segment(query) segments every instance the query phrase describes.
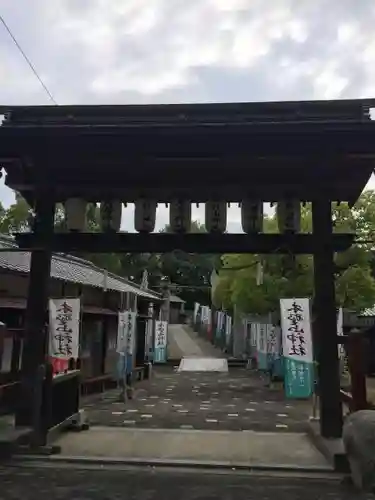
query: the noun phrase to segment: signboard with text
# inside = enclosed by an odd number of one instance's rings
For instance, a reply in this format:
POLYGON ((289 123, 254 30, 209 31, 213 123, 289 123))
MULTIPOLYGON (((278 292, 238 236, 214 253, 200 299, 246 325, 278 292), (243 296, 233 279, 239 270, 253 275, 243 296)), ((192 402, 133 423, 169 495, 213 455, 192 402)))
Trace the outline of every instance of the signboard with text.
POLYGON ((257 331, 257 361, 258 369, 266 371, 268 368, 267 345, 267 324, 263 323, 257 323, 256 329, 257 331))
POLYGON ((127 311, 120 311, 118 314, 118 321, 117 344, 116 351, 120 354, 119 363, 119 378, 122 379, 125 373, 129 375, 132 371, 133 365, 133 353, 135 344, 136 322, 137 313, 128 309, 127 311))
POLYGON ((155 324, 154 350, 154 362, 159 363, 165 363, 167 360, 167 345, 168 321, 156 321, 155 324))
POLYGON ((309 299, 305 298, 295 298, 291 299, 281 299, 280 303, 282 334, 282 339, 284 362, 284 383, 287 398, 307 398, 311 396, 314 388, 314 377, 313 354, 310 315, 310 306, 309 299))
POLYGON ((282 377, 283 375, 282 350, 281 341, 281 328, 272 324, 267 324, 267 343, 268 363, 268 367, 274 377, 282 377))
POLYGON ((54 373, 60 373, 67 370, 70 358, 77 359, 79 355, 80 312, 80 298, 59 298, 59 299, 49 299, 49 354, 53 367, 54 373))

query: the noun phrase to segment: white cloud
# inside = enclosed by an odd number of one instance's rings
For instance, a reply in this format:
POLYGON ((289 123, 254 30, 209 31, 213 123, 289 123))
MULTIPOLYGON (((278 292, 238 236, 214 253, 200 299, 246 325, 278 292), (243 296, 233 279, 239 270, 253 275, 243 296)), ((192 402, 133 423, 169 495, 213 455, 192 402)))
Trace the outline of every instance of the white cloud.
MULTIPOLYGON (((248 101, 304 99, 351 98, 375 95, 375 45, 373 33, 375 6, 371 0, 333 2, 329 0, 268 0, 189 0, 73 0, 17 0, 17 10, 12 2, 2 3, 2 14, 60 104, 228 101, 248 101)), ((47 96, 19 53, 6 31, 0 27, 0 103, 19 104, 44 104, 48 102, 47 96)), ((0 183, 0 198, 7 206, 12 200, 12 195, 0 183)), ((229 219, 234 228, 239 225, 239 210, 231 209, 229 219)), ((162 225, 167 222, 167 211, 160 207, 159 216, 162 225)), ((131 226, 129 212, 125 211, 124 222, 131 226)))
MULTIPOLYGON (((185 100, 210 100, 211 70, 220 79, 234 78, 237 87, 248 86, 248 100, 289 99, 299 87, 304 98, 356 97, 373 88, 375 47, 372 34, 375 17, 373 3, 369 0, 362 0, 360 6, 353 0, 337 3, 326 0, 311 1, 277 0, 266 2, 262 0, 192 0, 186 3, 181 0, 64 0, 35 0, 31 3, 26 0, 18 0, 18 10, 5 5, 3 15, 39 70, 50 84, 60 102, 114 102, 156 100, 176 100, 176 91, 185 100), (264 84, 255 89, 251 82, 262 80, 264 84), (360 76, 355 65, 362 66, 360 76), (293 87, 283 85, 286 79, 293 87), (291 63, 285 66, 285 59, 291 63)), ((0 95, 8 100, 40 102, 44 94, 4 30, 0 34, 0 95)), ((222 100, 235 100, 239 90, 233 85, 221 88, 222 100)))

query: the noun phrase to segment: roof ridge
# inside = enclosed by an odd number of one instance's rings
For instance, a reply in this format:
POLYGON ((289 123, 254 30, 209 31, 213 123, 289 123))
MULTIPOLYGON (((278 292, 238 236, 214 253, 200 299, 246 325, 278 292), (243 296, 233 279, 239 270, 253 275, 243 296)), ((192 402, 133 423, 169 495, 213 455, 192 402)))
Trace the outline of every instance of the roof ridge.
MULTIPOLYGON (((75 263, 88 271, 97 272, 103 276, 103 284, 104 282, 104 277, 107 272, 107 276, 116 281, 133 288, 138 291, 153 295, 157 298, 162 297, 159 293, 149 289, 142 289, 139 284, 135 283, 123 276, 114 273, 104 268, 97 265, 89 260, 69 254, 64 253, 54 252, 52 255, 52 260, 68 263, 75 263)), ((0 233, 0 248, 19 248, 13 236, 0 233)), ((19 249, 19 252, 13 252, 11 253, 30 254, 30 251, 19 249)))

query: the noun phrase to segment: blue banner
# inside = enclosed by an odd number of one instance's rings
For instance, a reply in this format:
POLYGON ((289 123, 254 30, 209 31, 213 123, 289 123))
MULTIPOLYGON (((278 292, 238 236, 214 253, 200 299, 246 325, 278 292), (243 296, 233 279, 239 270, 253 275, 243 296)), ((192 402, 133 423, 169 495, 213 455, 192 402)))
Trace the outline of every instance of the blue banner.
POLYGON ((117 379, 119 380, 123 380, 126 374, 127 375, 128 375, 132 373, 132 366, 133 359, 131 354, 126 355, 122 353, 120 353, 118 357, 117 366, 117 379))
POLYGON ((314 373, 313 364, 294 360, 288 357, 284 357, 285 373, 285 377, 284 381, 286 397, 296 399, 307 399, 312 395, 314 388, 314 373))
POLYGON ((308 298, 294 298, 290 299, 280 299, 282 334, 284 365, 284 383, 286 396, 289 398, 302 399, 308 398, 312 395, 314 388, 314 372, 311 329, 310 316, 310 303, 308 298))
POLYGON ((167 360, 167 338, 168 322, 164 321, 156 321, 155 324, 154 352, 154 363, 165 363, 167 360))

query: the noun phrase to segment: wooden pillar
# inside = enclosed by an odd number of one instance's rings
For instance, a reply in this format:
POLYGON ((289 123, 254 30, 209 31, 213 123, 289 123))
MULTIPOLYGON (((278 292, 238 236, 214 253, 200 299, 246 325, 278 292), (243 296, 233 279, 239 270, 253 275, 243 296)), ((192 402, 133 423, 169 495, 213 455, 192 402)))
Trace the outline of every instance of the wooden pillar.
POLYGON ((343 417, 340 390, 340 379, 338 353, 334 272, 331 201, 327 200, 315 200, 312 205, 313 227, 315 244, 314 261, 314 284, 315 288, 314 303, 315 320, 314 325, 314 343, 315 357, 317 362, 318 386, 320 401, 320 427, 321 435, 326 438, 338 438, 342 436, 343 417))
POLYGON ((48 194, 43 192, 37 197, 35 209, 34 234, 42 237, 46 248, 36 250, 31 253, 26 315, 22 356, 21 377, 22 390, 21 395, 21 400, 16 412, 16 426, 30 426, 33 422, 33 404, 38 392, 37 382, 38 378, 38 367, 46 362, 47 342, 48 337, 46 325, 47 321, 48 293, 51 265, 51 252, 48 247, 48 240, 54 229, 55 202, 48 194))

